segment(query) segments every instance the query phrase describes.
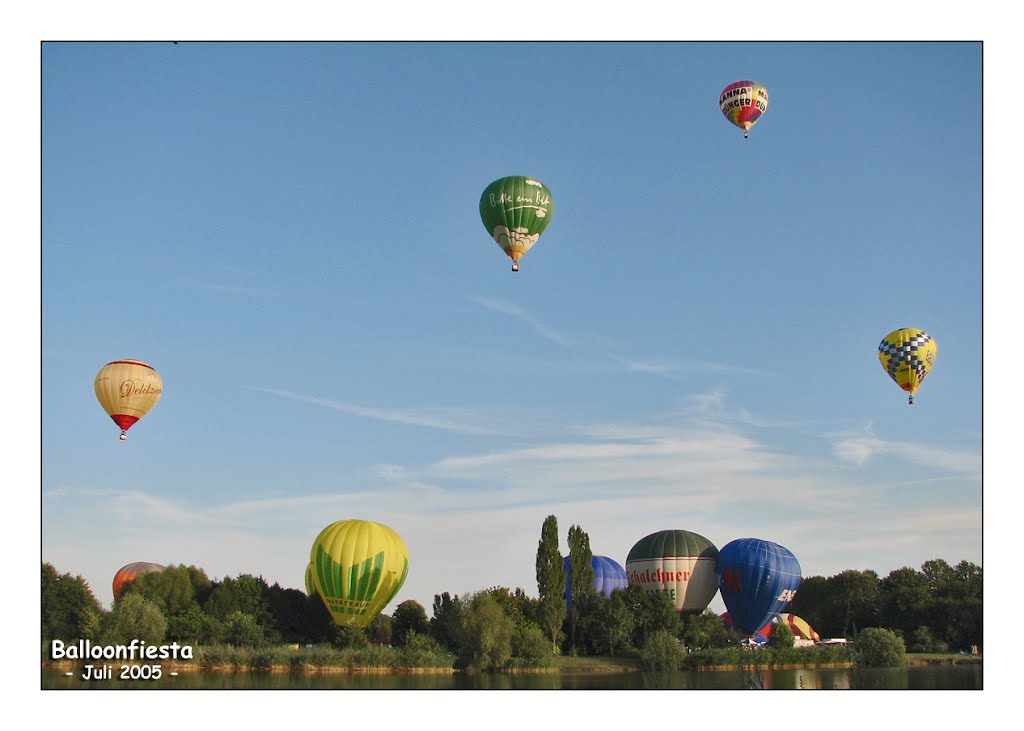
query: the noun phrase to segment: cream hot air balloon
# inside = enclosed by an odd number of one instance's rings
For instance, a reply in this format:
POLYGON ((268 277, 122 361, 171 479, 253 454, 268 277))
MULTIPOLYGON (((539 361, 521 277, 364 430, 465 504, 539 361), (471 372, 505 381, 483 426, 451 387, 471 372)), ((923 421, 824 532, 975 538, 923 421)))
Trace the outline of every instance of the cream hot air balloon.
POLYGON ((152 366, 137 360, 123 359, 108 363, 98 373, 94 382, 94 391, 99 402, 106 412, 121 429, 120 440, 126 440, 126 431, 148 412, 161 399, 163 384, 159 375, 152 366))

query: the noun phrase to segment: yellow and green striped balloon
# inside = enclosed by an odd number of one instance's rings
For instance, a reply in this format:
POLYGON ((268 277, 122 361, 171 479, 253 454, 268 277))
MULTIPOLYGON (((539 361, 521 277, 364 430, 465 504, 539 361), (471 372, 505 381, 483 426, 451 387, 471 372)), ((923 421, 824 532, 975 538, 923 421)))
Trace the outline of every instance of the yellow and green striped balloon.
POLYGON ((914 394, 933 366, 937 353, 937 345, 935 340, 925 332, 916 328, 901 328, 890 333, 884 337, 878 348, 878 354, 882 366, 889 375, 901 388, 909 393, 909 403, 914 404, 914 394))
POLYGON ((512 261, 512 271, 518 271, 518 261, 537 241, 550 222, 553 211, 553 199, 551 193, 544 184, 535 179, 521 176, 509 176, 498 179, 488 185, 481 196, 479 208, 482 222, 490 235, 512 261))
POLYGON ((305 589, 308 596, 315 596, 317 592, 313 582, 313 565, 311 561, 307 566, 305 574, 305 589))
POLYGON ((409 555, 404 541, 392 528, 373 521, 350 519, 333 523, 322 530, 312 545, 310 559, 313 589, 323 600, 337 625, 359 628, 366 627, 379 612, 396 596, 408 575, 409 555))

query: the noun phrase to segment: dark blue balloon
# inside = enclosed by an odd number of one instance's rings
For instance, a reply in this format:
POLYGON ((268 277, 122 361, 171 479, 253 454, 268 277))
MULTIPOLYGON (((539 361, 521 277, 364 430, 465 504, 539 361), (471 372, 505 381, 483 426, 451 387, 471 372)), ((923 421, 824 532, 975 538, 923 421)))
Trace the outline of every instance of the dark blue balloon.
POLYGON ((717 561, 717 570, 720 591, 734 626, 747 635, 752 635, 762 628, 793 599, 801 581, 801 569, 798 561, 790 551, 777 543, 755 538, 742 538, 728 543, 720 550, 717 561))
MULTIPOLYGON (((609 597, 615 589, 626 589, 628 585, 628 579, 624 568, 612 559, 604 556, 592 555, 591 564, 594 570, 594 586, 596 591, 609 597)), ((571 608, 572 604, 570 595, 571 577, 569 557, 563 557, 563 565, 566 578, 565 595, 568 606, 571 608)))

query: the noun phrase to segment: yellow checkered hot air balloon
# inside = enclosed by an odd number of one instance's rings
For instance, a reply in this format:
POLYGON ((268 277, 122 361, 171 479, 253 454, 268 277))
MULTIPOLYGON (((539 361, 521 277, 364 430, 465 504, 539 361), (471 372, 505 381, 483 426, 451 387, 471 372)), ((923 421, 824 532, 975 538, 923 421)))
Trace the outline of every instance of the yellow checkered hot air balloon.
POLYGON ((937 352, 937 342, 924 331, 914 328, 903 328, 894 331, 885 336, 879 346, 878 353, 881 365, 889 375, 901 388, 909 393, 909 404, 914 404, 914 394, 934 364, 937 352))

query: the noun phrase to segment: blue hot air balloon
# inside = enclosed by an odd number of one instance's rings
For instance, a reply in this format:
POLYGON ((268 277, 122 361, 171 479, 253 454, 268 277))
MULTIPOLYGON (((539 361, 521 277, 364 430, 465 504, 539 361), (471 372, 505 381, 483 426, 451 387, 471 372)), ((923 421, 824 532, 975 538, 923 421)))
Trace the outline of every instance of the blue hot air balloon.
MULTIPOLYGON (((592 555, 591 564, 594 570, 594 585, 596 592, 609 597, 615 589, 625 590, 628 585, 628 579, 624 568, 614 560, 604 556, 592 555)), ((570 593, 571 579, 569 556, 563 558, 564 571, 566 576, 565 595, 568 606, 571 608, 572 604, 570 593)))
POLYGON ((717 561, 717 572, 721 594, 735 627, 748 635, 753 635, 764 626, 794 598, 801 581, 801 571, 799 563, 791 551, 776 543, 756 538, 742 538, 730 542, 720 550, 717 561))

